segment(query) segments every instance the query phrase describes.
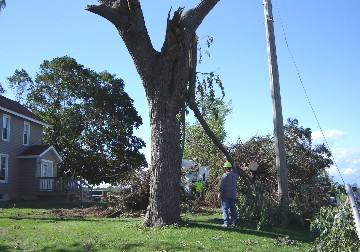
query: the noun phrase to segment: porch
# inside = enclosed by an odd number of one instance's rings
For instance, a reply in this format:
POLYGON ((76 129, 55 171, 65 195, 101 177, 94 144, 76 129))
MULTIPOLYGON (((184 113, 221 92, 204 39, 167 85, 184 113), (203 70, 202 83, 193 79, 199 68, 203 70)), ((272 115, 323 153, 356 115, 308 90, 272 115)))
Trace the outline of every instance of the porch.
POLYGON ((93 187, 86 183, 85 181, 67 177, 37 177, 36 186, 36 194, 38 198, 45 199, 73 200, 83 201, 92 200, 92 193, 93 187))

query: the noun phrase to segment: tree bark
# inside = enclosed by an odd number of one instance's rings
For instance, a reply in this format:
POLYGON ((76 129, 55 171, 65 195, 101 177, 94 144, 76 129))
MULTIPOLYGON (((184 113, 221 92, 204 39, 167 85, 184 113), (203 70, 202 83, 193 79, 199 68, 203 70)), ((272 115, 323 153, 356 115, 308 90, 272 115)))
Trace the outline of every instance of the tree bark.
POLYGON ((151 128, 151 168, 150 195, 149 204, 143 224, 146 226, 162 226, 180 222, 180 187, 181 165, 182 154, 180 142, 180 126, 175 114, 167 107, 168 103, 167 99, 159 99, 157 103, 150 106, 151 112, 150 122, 151 128))
POLYGON ((169 11, 165 40, 161 52, 157 52, 152 46, 145 23, 139 0, 124 0, 108 1, 104 0, 101 5, 89 5, 86 9, 107 19, 114 24, 123 40, 135 64, 137 70, 142 80, 148 101, 151 131, 151 158, 150 201, 144 221, 145 226, 160 226, 169 225, 180 222, 180 182, 182 152, 180 140, 180 127, 176 116, 184 106, 188 93, 189 54, 190 44, 196 30, 206 16, 220 0, 203 0, 196 6, 184 14, 182 8, 176 9, 171 20, 169 11))

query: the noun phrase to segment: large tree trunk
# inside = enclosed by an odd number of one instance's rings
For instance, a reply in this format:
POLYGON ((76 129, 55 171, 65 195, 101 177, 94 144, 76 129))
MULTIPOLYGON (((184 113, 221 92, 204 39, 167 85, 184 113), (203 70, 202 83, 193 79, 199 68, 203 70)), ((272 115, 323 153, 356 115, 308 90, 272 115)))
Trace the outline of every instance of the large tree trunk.
POLYGON ((179 39, 186 36, 179 27, 179 22, 182 11, 180 8, 175 12, 172 20, 168 19, 168 24, 165 42, 161 52, 152 66, 152 78, 143 81, 146 92, 149 105, 149 109, 151 132, 151 162, 150 197, 149 204, 144 221, 144 225, 149 226, 160 226, 172 224, 180 222, 180 189, 182 153, 180 132, 180 122, 177 116, 184 106, 187 93, 188 73, 188 53, 190 41, 179 39))
POLYGON ((107 1, 103 0, 101 5, 89 5, 86 9, 107 19, 114 24, 128 49, 143 82, 149 106, 149 110, 151 130, 151 168, 150 201, 143 225, 152 226, 163 226, 180 222, 180 181, 182 152, 180 140, 180 129, 177 115, 184 106, 188 92, 189 72, 189 54, 190 44, 197 28, 205 17, 219 0, 201 0, 198 5, 188 11, 183 16, 182 7, 175 11, 171 20, 169 11, 167 25, 166 38, 160 53, 154 50, 148 34, 139 0, 119 0, 107 1))
POLYGON ((150 121, 151 129, 151 168, 150 191, 150 197, 149 204, 144 221, 144 225, 149 226, 156 225, 161 226, 180 222, 180 183, 182 151, 181 152, 179 123, 174 113, 169 109, 166 100, 158 100, 156 104, 152 104, 150 108, 151 117, 150 121))

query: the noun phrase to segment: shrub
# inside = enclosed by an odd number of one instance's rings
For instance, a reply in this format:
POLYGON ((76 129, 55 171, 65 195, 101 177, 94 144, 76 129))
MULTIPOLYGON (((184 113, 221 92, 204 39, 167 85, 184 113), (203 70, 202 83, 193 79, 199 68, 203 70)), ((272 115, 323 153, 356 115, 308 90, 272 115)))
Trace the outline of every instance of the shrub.
POLYGON ((279 210, 277 200, 273 198, 267 189, 262 187, 258 183, 253 186, 249 187, 239 187, 237 205, 239 218, 252 222, 257 224, 258 229, 265 225, 279 225, 281 222, 279 210))
POLYGON ((316 238, 314 248, 313 246, 313 251, 359 251, 360 247, 359 239, 355 228, 354 221, 350 206, 347 204, 344 206, 330 206, 322 207, 319 214, 311 223, 311 230, 313 234, 316 238))

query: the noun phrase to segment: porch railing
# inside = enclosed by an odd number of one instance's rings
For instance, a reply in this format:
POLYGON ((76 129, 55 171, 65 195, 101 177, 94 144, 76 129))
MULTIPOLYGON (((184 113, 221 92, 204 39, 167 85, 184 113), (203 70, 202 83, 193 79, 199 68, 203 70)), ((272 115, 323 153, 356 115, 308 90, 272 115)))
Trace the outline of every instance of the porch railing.
POLYGON ((73 194, 81 200, 86 198, 90 199, 92 196, 92 191, 93 187, 88 184, 84 180, 80 179, 76 179, 67 177, 37 177, 37 192, 55 192, 60 193, 73 194))

